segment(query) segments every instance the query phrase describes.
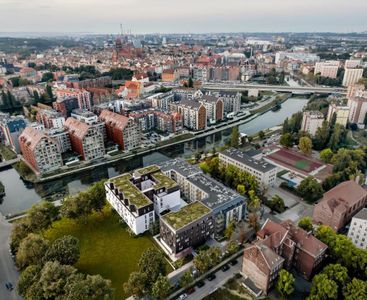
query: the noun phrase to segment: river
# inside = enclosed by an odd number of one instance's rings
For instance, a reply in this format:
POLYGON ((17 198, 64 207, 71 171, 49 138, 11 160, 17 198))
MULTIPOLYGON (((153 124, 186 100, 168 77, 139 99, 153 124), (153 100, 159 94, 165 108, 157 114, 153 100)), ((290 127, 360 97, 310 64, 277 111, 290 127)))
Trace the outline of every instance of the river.
MULTIPOLYGON (((6 194, 0 205, 0 211, 3 215, 16 214, 25 211, 33 204, 38 202, 43 198, 49 199, 53 197, 60 198, 68 194, 75 194, 89 186, 92 183, 105 178, 109 178, 130 170, 151 164, 161 162, 173 157, 189 157, 198 151, 211 151, 213 147, 218 148, 226 143, 230 137, 231 129, 227 129, 217 133, 197 140, 166 148, 162 150, 146 155, 135 157, 126 161, 120 161, 108 167, 100 167, 73 175, 66 176, 62 178, 48 182, 30 185, 23 182, 16 171, 12 168, 0 172, 0 180, 4 185, 6 194)), ((251 135, 261 130, 273 127, 282 123, 284 119, 301 110, 306 105, 308 100, 304 98, 291 98, 282 104, 282 108, 277 112, 269 111, 249 122, 239 126, 239 131, 251 135)))

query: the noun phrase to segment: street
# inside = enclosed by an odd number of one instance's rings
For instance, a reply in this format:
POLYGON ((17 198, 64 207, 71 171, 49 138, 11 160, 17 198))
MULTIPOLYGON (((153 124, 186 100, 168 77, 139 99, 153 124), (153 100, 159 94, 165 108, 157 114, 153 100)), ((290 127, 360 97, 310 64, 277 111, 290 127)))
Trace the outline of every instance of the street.
POLYGON ((15 288, 19 275, 16 269, 13 261, 10 255, 8 242, 11 229, 11 224, 6 221, 0 212, 0 299, 9 300, 17 300, 22 298, 17 295, 15 288), (6 282, 11 282, 15 290, 9 291, 5 286, 6 282))
POLYGON ((241 269, 242 265, 242 257, 241 257, 237 259, 238 263, 234 266, 229 265, 230 269, 224 272, 221 270, 219 270, 215 273, 216 277, 213 281, 209 281, 205 278, 205 285, 199 289, 196 285, 195 287, 195 291, 193 294, 189 295, 187 299, 190 300, 198 300, 202 299, 207 296, 226 283, 226 281, 235 275, 235 273, 239 273, 241 269))

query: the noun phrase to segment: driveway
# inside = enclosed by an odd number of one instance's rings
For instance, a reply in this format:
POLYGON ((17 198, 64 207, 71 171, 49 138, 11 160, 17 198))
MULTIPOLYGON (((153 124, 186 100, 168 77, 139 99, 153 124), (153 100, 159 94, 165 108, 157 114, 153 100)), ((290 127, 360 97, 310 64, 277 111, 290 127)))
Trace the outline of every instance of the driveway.
POLYGON ((240 272, 242 265, 242 257, 238 257, 240 258, 237 258, 238 263, 234 266, 230 266, 230 269, 225 272, 221 270, 219 270, 215 273, 216 277, 213 281, 208 281, 206 278, 204 287, 199 288, 195 285, 195 291, 193 294, 189 295, 187 299, 190 300, 199 300, 204 298, 226 283, 226 281, 233 277, 235 274, 240 272))
POLYGON ((15 288, 19 275, 16 269, 13 261, 10 255, 9 248, 9 238, 12 226, 11 224, 6 221, 0 212, 0 299, 13 300, 23 299, 16 294, 15 288), (14 285, 14 290, 10 291, 5 288, 5 283, 10 282, 14 285))

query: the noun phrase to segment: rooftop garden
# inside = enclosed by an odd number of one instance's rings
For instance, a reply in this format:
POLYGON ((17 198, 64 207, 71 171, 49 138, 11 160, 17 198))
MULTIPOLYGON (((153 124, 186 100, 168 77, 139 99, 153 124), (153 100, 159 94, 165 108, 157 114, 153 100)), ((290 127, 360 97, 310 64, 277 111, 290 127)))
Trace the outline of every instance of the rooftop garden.
POLYGON ((145 175, 155 172, 160 171, 159 167, 156 165, 150 165, 152 166, 148 166, 137 170, 135 171, 142 176, 145 175))
POLYGON ((165 221, 176 230, 180 229, 181 228, 202 217, 210 212, 211 210, 200 202, 196 201, 182 208, 178 211, 169 213, 161 217, 164 221, 165 221))
POLYGON ((134 205, 138 208, 144 207, 145 206, 151 204, 151 203, 150 199, 145 196, 130 180, 132 176, 129 174, 125 174, 121 176, 116 178, 111 181, 119 191, 123 193, 124 197, 125 198, 129 200, 129 203, 134 205))
POLYGON ((175 187, 177 184, 174 180, 170 178, 161 172, 157 172, 153 174, 152 175, 152 176, 155 181, 156 185, 155 184, 155 189, 159 189, 164 187, 168 189, 175 187))

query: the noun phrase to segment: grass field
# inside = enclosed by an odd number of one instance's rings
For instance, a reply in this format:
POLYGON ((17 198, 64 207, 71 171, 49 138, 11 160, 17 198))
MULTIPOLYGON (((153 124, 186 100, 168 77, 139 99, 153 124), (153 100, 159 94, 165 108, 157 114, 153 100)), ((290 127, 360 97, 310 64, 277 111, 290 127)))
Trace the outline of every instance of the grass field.
POLYGON ((295 167, 299 169, 306 170, 308 170, 310 168, 310 164, 311 165, 309 161, 303 160, 298 160, 300 161, 295 162, 295 167))
POLYGON ((130 237, 123 225, 119 223, 119 217, 107 207, 102 214, 94 214, 89 217, 87 224, 83 224, 83 222, 64 218, 54 223, 53 227, 45 233, 45 237, 52 241, 64 235, 72 235, 78 238, 80 242, 81 255, 79 260, 75 266, 82 272, 92 274, 101 274, 105 279, 110 279, 115 290, 115 300, 126 299, 123 289, 123 283, 127 280, 130 273, 136 270, 138 261, 142 253, 147 249, 154 246, 153 242, 150 238, 146 236, 135 238, 130 237))

